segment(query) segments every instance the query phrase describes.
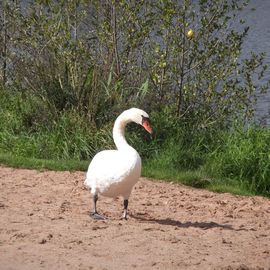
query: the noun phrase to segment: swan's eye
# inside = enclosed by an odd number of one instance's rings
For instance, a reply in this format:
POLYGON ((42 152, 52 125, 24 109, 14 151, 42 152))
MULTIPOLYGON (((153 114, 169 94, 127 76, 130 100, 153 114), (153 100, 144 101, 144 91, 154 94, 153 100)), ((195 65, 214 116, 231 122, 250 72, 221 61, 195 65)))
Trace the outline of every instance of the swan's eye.
POLYGON ((142 115, 142 126, 146 121, 149 125, 149 118, 142 115))

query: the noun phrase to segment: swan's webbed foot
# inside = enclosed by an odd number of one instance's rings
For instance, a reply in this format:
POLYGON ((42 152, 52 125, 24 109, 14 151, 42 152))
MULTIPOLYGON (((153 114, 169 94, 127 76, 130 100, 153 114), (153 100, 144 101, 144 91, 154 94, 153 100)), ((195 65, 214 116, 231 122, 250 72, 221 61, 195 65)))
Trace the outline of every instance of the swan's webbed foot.
POLYGON ((93 199, 93 212, 90 212, 90 217, 96 220, 106 220, 106 217, 105 217, 97 212, 96 206, 98 198, 98 195, 96 194, 94 194, 93 199))
POLYGON ((127 215, 128 214, 123 213, 122 217, 120 218, 123 220, 128 220, 127 215))
POLYGON ((96 220, 106 220, 106 217, 96 212, 91 212, 90 215, 90 217, 96 220))

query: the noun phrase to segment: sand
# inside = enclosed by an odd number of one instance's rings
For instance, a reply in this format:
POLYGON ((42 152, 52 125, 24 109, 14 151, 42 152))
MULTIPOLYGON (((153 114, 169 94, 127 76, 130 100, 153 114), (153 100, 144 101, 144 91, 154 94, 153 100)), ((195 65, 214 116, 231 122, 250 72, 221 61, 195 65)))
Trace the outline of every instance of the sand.
POLYGON ((128 221, 121 220, 123 205, 122 198, 113 199, 101 197, 98 203, 98 210, 109 218, 104 221, 96 221, 90 218, 89 213, 92 203, 90 192, 83 185, 85 172, 62 172, 29 170, 9 168, 1 166, 0 171, 0 270, 59 269, 118 269, 260 269, 270 269, 270 200, 262 197, 247 197, 213 193, 205 190, 191 188, 176 184, 141 178, 134 188, 130 200, 128 221))

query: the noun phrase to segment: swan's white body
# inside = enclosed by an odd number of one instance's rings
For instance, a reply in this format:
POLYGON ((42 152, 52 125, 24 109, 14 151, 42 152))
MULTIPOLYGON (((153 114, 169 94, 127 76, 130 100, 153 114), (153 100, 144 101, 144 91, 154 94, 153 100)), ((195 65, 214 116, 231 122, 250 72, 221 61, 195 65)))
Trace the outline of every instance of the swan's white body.
POLYGON ((128 199, 130 195, 132 189, 138 180, 141 174, 141 160, 139 155, 134 149, 130 147, 131 148, 124 151, 114 150, 108 150, 100 152, 96 155, 90 164, 88 169, 87 176, 85 182, 86 185, 91 188, 91 193, 96 194, 98 193, 108 197, 115 197, 121 195, 124 199, 128 199))
POLYGON ((89 166, 86 177, 85 185, 91 188, 91 193, 94 195, 100 194, 109 197, 123 196, 124 200, 128 200, 133 187, 137 182, 141 174, 141 159, 137 151, 126 142, 124 135, 125 126, 130 122, 135 122, 144 126, 148 132, 153 132, 148 121, 148 114, 140 109, 133 108, 125 111, 116 119, 113 130, 113 138, 117 148, 117 150, 108 150, 102 151, 95 155, 89 166), (144 119, 147 125, 144 124, 144 119))

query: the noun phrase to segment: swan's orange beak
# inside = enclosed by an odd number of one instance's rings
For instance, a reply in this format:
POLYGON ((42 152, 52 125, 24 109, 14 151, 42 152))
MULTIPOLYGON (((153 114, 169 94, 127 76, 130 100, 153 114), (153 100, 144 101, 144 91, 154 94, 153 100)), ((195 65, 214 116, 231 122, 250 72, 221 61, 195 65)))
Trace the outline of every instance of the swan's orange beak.
POLYGON ((152 127, 151 126, 148 120, 145 120, 142 125, 144 125, 142 126, 146 129, 145 130, 151 134, 153 133, 152 127))

